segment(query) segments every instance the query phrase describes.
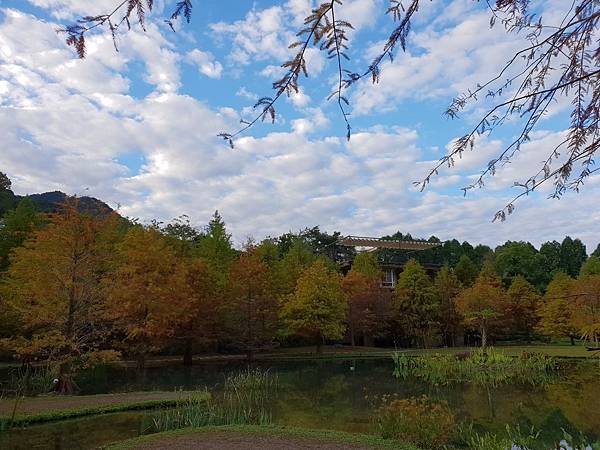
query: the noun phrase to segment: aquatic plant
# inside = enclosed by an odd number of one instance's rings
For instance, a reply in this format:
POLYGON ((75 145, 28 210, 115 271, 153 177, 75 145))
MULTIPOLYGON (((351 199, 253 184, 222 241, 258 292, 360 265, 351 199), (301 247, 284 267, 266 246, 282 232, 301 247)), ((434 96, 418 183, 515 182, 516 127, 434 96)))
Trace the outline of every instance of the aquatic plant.
MULTIPOLYGON (((474 431, 472 425, 465 427, 459 427, 457 433, 460 441, 461 447, 465 447, 471 450, 540 450, 548 448, 548 444, 543 441, 540 431, 536 431, 534 427, 524 430, 518 425, 513 427, 506 425, 504 432, 498 433, 487 432, 481 433, 474 431)), ((560 441, 553 444, 551 448, 558 450, 593 450, 600 449, 600 442, 590 443, 584 435, 574 436, 562 428, 563 437, 560 441)))
POLYGON ((0 398, 6 397, 23 396, 30 396, 42 394, 49 392, 53 387, 53 381, 58 377, 58 367, 55 365, 46 365, 35 367, 28 365, 16 368, 10 371, 8 379, 4 382, 0 382, 0 398))
POLYGON ((424 396, 418 398, 400 399, 389 400, 386 396, 382 400, 382 404, 375 411, 374 421, 381 436, 386 439, 396 439, 413 444, 424 449, 439 449, 448 444, 455 428, 455 419, 446 403, 437 403, 430 401, 428 397, 424 396))
POLYGON ((443 385, 455 382, 472 382, 485 385, 496 386, 503 383, 514 382, 541 384, 547 381, 557 369, 557 363, 555 359, 543 354, 524 352, 518 357, 512 357, 492 348, 485 350, 477 350, 470 354, 459 358, 452 355, 440 354, 417 356, 409 356, 405 354, 396 352, 392 356, 395 366, 393 374, 398 378, 405 379, 411 377, 415 377, 435 385, 443 385))
POLYGON ((459 427, 457 433, 464 447, 465 446, 470 450, 531 450, 540 448, 536 444, 541 434, 532 427, 528 431, 523 431, 519 425, 513 427, 506 425, 504 433, 495 433, 489 432, 481 433, 474 431, 472 425, 466 427, 459 427))
POLYGON ((277 374, 271 373, 270 371, 257 368, 253 370, 249 369, 228 375, 225 379, 224 386, 225 390, 236 391, 253 391, 277 389, 278 383, 279 382, 277 374))
POLYGON ((162 411, 153 417, 148 428, 153 431, 160 432, 189 427, 196 427, 214 425, 267 425, 272 423, 272 415, 270 404, 277 392, 278 380, 277 375, 260 369, 249 370, 229 375, 225 380, 223 390, 213 393, 207 401, 205 395, 201 398, 191 397, 183 399, 176 408, 162 411))
POLYGON ((36 395, 48 392, 54 386, 53 382, 58 374, 58 369, 56 366, 46 365, 35 368, 28 365, 15 369, 10 372, 10 376, 7 382, 0 384, 0 399, 7 397, 15 398, 10 418, 0 418, 0 431, 5 431, 15 426, 16 417, 19 404, 23 397, 27 396, 36 395))

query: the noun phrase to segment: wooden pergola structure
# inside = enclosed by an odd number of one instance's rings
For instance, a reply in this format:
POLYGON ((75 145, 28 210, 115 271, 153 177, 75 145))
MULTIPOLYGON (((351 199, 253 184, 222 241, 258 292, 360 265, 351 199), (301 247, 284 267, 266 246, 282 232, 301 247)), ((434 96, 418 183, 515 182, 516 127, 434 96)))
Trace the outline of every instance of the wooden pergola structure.
POLYGON ((386 249, 409 250, 424 250, 437 247, 441 244, 437 243, 420 241, 414 241, 394 240, 370 237, 352 236, 338 238, 337 244, 339 245, 353 247, 364 247, 372 249, 386 249))
MULTIPOLYGON (((408 254, 418 251, 428 250, 442 245, 440 243, 421 241, 413 241, 386 239, 370 237, 354 236, 346 236, 338 239, 336 245, 365 249, 362 251, 372 252, 380 249, 399 250, 408 251, 408 254)), ((381 286, 385 288, 394 288, 399 274, 403 269, 406 259, 399 261, 383 261, 379 263, 384 275, 381 286)), ((439 268, 437 265, 429 264, 423 264, 429 275, 433 277, 439 268)), ((342 270, 349 270, 353 261, 350 259, 341 263, 342 270)))

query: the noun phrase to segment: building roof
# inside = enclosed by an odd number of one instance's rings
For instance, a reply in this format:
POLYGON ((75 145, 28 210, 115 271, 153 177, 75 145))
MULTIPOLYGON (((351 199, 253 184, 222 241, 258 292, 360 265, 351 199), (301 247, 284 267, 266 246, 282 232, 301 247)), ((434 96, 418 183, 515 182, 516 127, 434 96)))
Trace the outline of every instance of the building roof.
POLYGON ((344 246, 361 247, 382 248, 408 250, 424 250, 436 247, 440 245, 439 243, 435 243, 422 241, 413 241, 393 240, 370 237, 350 236, 338 238, 337 244, 344 246))

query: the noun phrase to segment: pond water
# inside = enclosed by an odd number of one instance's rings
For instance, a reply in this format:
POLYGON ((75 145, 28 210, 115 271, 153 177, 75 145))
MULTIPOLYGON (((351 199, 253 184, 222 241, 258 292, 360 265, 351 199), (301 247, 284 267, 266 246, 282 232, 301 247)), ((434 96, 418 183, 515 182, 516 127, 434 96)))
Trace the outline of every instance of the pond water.
MULTIPOLYGON (((393 365, 390 359, 377 360, 307 361, 269 362, 254 365, 278 374, 279 387, 272 401, 272 412, 275 423, 313 428, 325 428, 356 432, 372 432, 373 398, 386 394, 396 394, 400 397, 427 395, 432 399, 447 401, 459 421, 472 424, 476 429, 488 431, 502 431, 507 424, 527 429, 532 426, 541 431, 541 437, 548 449, 563 436, 562 428, 574 435, 582 433, 590 440, 600 439, 600 369, 597 363, 585 362, 571 363, 561 371, 561 376, 543 385, 512 384, 495 387, 485 387, 466 383, 447 386, 432 386, 417 380, 398 380, 392 376, 393 365)), ((33 426, 0 434, 0 449, 88 449, 114 441, 137 436, 144 432, 143 424, 152 412, 134 412, 105 415, 33 426)), ((145 374, 139 376, 134 369, 107 367, 83 374, 77 381, 85 394, 146 390, 163 390, 204 388, 219 389, 227 374, 247 368, 241 363, 205 364, 188 367, 176 366, 147 369, 145 374)))

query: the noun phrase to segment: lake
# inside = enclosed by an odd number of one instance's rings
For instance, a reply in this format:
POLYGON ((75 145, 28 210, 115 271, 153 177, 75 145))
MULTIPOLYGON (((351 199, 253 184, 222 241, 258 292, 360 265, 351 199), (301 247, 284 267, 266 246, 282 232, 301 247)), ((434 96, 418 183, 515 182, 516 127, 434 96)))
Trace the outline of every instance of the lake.
MULTIPOLYGON (((432 386, 417 380, 398 380, 392 376, 393 364, 391 359, 337 360, 262 362, 252 366, 270 370, 278 375, 279 387, 270 402, 275 423, 312 428, 324 428, 367 433, 372 431, 372 415, 376 398, 385 394, 396 394, 400 397, 427 395, 432 399, 447 402, 459 421, 470 424, 480 431, 502 431, 507 424, 528 429, 532 426, 541 431, 541 439, 548 448, 562 439, 564 429, 573 434, 583 433, 589 439, 600 439, 600 368, 597 362, 581 361, 567 363, 558 377, 542 385, 516 384, 488 387, 464 383, 447 386, 432 386)), ((127 412, 37 425, 0 434, 0 448, 29 449, 88 449, 110 442, 144 434, 143 422, 153 412, 127 412)), ((77 380, 83 394, 90 394, 145 390, 204 389, 214 390, 221 387, 227 374, 247 368, 247 364, 237 362, 217 364, 199 364, 192 367, 174 366, 147 369, 143 375, 137 374, 134 368, 104 367, 82 374, 77 380)))

